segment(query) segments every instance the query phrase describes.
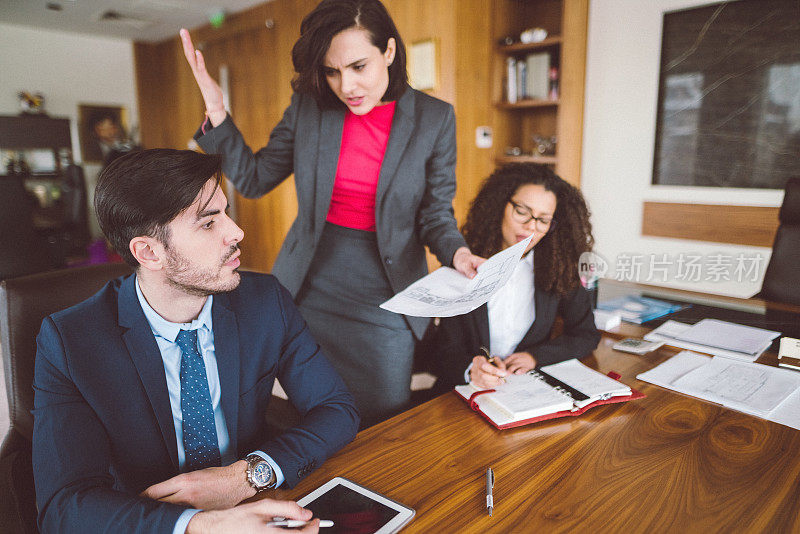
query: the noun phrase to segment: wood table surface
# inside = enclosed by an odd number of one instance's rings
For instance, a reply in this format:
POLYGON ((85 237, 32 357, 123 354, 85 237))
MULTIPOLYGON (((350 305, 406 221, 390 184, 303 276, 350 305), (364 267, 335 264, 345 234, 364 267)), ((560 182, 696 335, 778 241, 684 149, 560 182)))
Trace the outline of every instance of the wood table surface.
POLYGON ((616 335, 604 335, 596 352, 581 361, 602 372, 615 371, 622 375, 622 381, 647 395, 646 399, 597 407, 578 417, 552 420, 510 430, 497 430, 475 413, 455 393, 448 393, 359 433, 355 440, 291 490, 279 490, 264 496, 297 500, 333 477, 341 475, 416 509, 416 516, 403 532, 413 533, 464 532, 741 532, 800 532, 800 431, 638 381, 635 376, 672 356, 676 351, 666 347, 642 357, 612 350, 616 335), (495 473, 494 516, 487 516, 485 504, 485 471, 490 465, 495 473))

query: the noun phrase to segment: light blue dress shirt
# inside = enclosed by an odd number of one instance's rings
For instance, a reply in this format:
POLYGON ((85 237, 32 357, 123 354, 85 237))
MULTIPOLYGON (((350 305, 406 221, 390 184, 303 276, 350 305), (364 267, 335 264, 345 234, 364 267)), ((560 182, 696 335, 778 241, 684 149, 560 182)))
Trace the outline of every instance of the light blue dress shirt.
MULTIPOLYGON (((140 305, 155 337, 163 360, 171 410, 177 442, 178 460, 180 471, 185 471, 185 451, 183 443, 182 413, 180 403, 180 364, 182 353, 176 341, 177 336, 181 330, 197 330, 199 349, 205 365, 215 422, 222 466, 226 466, 237 461, 236 452, 231 450, 229 436, 221 403, 221 392, 218 369, 215 354, 212 315, 213 295, 209 295, 197 318, 190 323, 175 323, 165 320, 149 305, 140 288, 137 277, 135 286, 140 305)), ((201 510, 191 509, 180 515, 172 534, 184 533, 191 518, 201 510)), ((285 480, 280 468, 271 457, 261 451, 253 451, 266 460, 274 470, 278 487, 285 480)))

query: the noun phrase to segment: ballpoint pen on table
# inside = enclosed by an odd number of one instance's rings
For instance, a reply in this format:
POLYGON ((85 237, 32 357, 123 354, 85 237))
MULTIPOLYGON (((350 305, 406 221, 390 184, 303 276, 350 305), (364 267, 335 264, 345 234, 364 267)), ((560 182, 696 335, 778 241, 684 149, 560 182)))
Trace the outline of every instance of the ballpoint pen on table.
POLYGON ((486 495, 487 511, 490 517, 492 516, 493 512, 493 493, 494 477, 493 470, 489 466, 486 473, 486 495))
MULTIPOLYGON (((287 520, 283 520, 268 522, 265 526, 272 527, 297 528, 306 526, 311 521, 293 520, 287 520)), ((319 528, 334 527, 334 522, 330 520, 320 520, 319 528)))

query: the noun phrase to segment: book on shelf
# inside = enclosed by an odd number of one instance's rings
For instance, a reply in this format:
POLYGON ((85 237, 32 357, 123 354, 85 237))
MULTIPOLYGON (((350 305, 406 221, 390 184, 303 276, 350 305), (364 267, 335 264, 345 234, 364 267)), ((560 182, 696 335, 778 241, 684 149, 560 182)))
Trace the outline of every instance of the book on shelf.
POLYGON ((555 101, 559 99, 559 72, 557 67, 551 66, 549 70, 549 91, 548 98, 555 101))
POLYGON ((517 96, 518 100, 529 98, 526 91, 527 67, 526 63, 522 61, 516 61, 516 68, 517 96))
POLYGON ((538 99, 544 100, 549 98, 550 78, 550 55, 547 51, 528 54, 525 59, 527 75, 525 93, 527 98, 538 99))
POLYGON ((513 104, 517 102, 517 77, 516 60, 512 57, 508 57, 506 61, 506 99, 508 103, 513 104))
POLYGON ((479 388, 472 383, 455 387, 454 391, 476 411, 498 429, 512 428, 558 417, 577 416, 592 408, 604 404, 624 402, 645 396, 615 379, 619 376, 611 372, 608 376, 591 369, 574 358, 566 361, 542 367, 524 374, 507 376, 505 383, 490 389, 479 388))
POLYGON ((672 303, 657 299, 647 297, 632 295, 627 295, 598 303, 597 309, 620 315, 621 319, 625 321, 640 324, 675 312, 687 307, 687 305, 672 303))

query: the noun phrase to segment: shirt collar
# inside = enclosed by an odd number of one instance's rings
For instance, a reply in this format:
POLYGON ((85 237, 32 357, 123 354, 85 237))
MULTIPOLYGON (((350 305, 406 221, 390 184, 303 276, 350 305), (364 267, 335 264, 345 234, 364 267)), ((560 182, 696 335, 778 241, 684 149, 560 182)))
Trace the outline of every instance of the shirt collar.
POLYGON ((525 264, 532 269, 533 265, 533 250, 530 250, 528 253, 523 256, 520 262, 525 264))
POLYGON ((135 284, 137 296, 141 307, 154 335, 161 337, 173 343, 181 330, 189 330, 200 329, 204 327, 213 332, 212 323, 212 311, 213 295, 208 296, 197 318, 189 323, 176 323, 168 321, 158 314, 149 304, 145 298, 140 288, 137 276, 135 284))

